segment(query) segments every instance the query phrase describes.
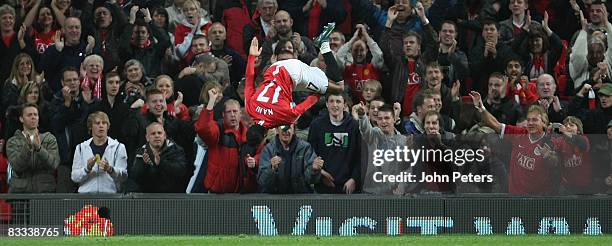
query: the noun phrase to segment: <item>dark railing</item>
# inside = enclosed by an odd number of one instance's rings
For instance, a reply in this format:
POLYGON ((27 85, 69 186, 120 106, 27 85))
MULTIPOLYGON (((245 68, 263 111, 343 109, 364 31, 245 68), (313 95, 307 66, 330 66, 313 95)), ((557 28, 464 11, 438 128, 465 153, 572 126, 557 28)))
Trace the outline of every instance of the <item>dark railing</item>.
POLYGON ((570 196, 509 196, 505 194, 467 194, 448 196, 384 196, 362 195, 307 195, 223 194, 152 194, 130 193, 126 194, 1 194, 0 198, 13 206, 9 214, 0 211, 1 231, 14 227, 27 227, 47 226, 67 229, 69 222, 80 218, 74 215, 92 206, 103 216, 112 221, 114 235, 218 235, 255 234, 272 236, 277 235, 341 235, 346 236, 371 233, 391 235, 404 234, 443 234, 454 233, 481 234, 579 234, 596 235, 612 233, 612 195, 570 196))

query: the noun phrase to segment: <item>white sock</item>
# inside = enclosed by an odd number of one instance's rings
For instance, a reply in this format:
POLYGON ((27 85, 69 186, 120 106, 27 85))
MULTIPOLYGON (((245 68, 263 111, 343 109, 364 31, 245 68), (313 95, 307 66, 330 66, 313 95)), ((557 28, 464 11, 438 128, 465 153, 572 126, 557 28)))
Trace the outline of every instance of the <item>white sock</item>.
POLYGON ((330 47, 329 42, 326 41, 326 42, 321 43, 320 49, 320 53, 322 54, 327 53, 332 51, 330 47))

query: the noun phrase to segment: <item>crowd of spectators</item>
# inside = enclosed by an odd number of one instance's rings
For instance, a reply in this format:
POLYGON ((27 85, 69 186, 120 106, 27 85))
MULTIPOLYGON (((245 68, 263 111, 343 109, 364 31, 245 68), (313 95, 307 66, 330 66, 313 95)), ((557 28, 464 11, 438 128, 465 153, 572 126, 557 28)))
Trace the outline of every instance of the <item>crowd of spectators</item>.
MULTIPOLYGON (((15 193, 114 193, 133 192, 156 193, 253 193, 292 194, 299 193, 340 194, 446 194, 486 192, 539 195, 612 193, 612 39, 607 34, 612 32, 609 1, 597 0, 249 0, 5 0, 0 1, 0 185, 1 191, 15 193), (336 28, 329 37, 330 46, 342 72, 345 93, 325 95, 293 124, 266 130, 251 119, 244 109, 244 77, 252 38, 257 38, 262 49, 256 61, 256 84, 267 67, 280 59, 275 52, 280 44, 302 62, 325 71, 327 64, 315 40, 326 24, 334 22, 336 28), (459 165, 447 160, 391 161, 374 166, 375 151, 401 148, 446 150, 484 149, 484 161, 459 165), (375 182, 376 172, 387 174, 474 174, 493 175, 493 182, 375 182)), ((297 105, 309 96, 308 92, 294 91, 293 99, 297 105)))

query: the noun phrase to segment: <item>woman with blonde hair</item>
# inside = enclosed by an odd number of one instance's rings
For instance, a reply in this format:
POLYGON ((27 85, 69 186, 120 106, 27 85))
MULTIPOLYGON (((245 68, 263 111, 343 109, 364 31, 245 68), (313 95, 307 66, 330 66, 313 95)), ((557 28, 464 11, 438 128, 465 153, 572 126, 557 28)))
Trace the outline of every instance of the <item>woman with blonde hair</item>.
POLYGON ((175 45, 184 52, 178 52, 183 54, 187 52, 191 43, 192 39, 194 35, 199 34, 205 35, 212 24, 209 17, 207 12, 200 8, 200 2, 196 0, 185 0, 182 6, 182 15, 183 16, 179 17, 180 21, 176 26, 174 35, 175 39, 175 45))
POLYGON ((2 89, 2 96, 0 108, 0 118, 4 119, 5 114, 8 108, 17 104, 21 89, 29 82, 35 81, 35 82, 40 84, 43 80, 41 75, 40 77, 34 68, 35 65, 31 56, 25 53, 19 53, 14 60, 11 68, 11 72, 2 89))
MULTIPOLYGON (((202 104, 190 107, 191 117, 192 115, 192 120, 197 120, 201 111, 204 106, 208 103, 209 99, 208 91, 211 89, 215 88, 220 94, 220 95, 217 99, 217 104, 222 100, 223 96, 223 91, 224 89, 222 85, 216 81, 212 80, 207 82, 206 82, 202 89, 201 88, 199 99, 202 104)), ((215 115, 215 119, 217 119, 217 115, 215 115)))
MULTIPOLYGON (((160 75, 155 79, 154 86, 157 89, 163 92, 166 100, 167 105, 167 109, 168 115, 184 121, 190 121, 191 119, 189 111, 187 107, 183 103, 183 94, 180 92, 174 93, 174 82, 170 76, 166 75, 160 75)), ((145 114, 148 109, 146 103, 141 109, 141 113, 145 114)))
POLYGON ((19 53, 14 60, 11 68, 11 72, 8 78, 5 82, 4 91, 7 89, 7 85, 13 84, 17 90, 16 90, 13 98, 16 100, 18 94, 20 89, 26 84, 31 81, 35 81, 41 84, 43 80, 43 76, 39 75, 34 68, 34 63, 32 57, 26 53, 19 53))

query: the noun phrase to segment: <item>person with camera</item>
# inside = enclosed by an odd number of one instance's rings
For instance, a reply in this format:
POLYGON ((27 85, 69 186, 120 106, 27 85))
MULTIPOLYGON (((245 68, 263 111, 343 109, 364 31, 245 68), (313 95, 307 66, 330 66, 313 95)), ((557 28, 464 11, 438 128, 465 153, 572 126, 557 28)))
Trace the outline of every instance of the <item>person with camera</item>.
POLYGON ((563 124, 555 123, 551 124, 553 132, 560 135, 552 139, 559 153, 560 175, 561 182, 560 191, 563 194, 592 194, 591 186, 592 176, 592 168, 589 153, 591 148, 588 138, 583 135, 583 123, 579 118, 572 116, 568 116, 563 120, 563 124))
POLYGON ((153 23, 151 14, 148 8, 140 8, 137 6, 133 6, 130 11, 129 24, 126 25, 120 38, 119 47, 119 56, 123 62, 133 59, 139 60, 142 64, 148 76, 155 77, 161 74, 161 66, 163 61, 166 57, 166 49, 171 47, 170 37, 164 30, 153 23), (144 16, 143 18, 136 17, 137 12, 144 16))

